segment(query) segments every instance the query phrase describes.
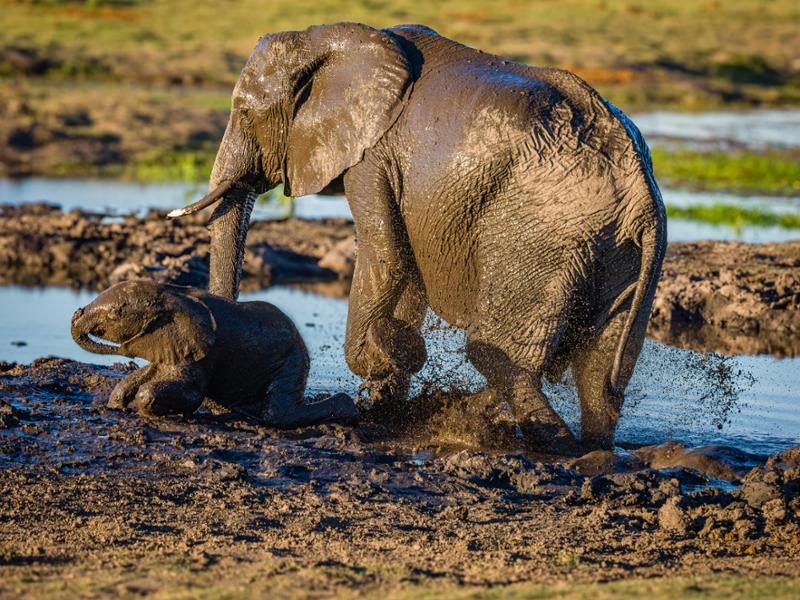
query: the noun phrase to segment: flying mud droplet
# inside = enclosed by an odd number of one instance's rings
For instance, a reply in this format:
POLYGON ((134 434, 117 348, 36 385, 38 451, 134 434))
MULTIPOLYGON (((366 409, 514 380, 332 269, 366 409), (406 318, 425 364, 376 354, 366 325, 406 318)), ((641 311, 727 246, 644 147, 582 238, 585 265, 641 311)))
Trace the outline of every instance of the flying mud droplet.
MULTIPOLYGON (((655 437, 650 443, 662 441, 676 434, 675 430, 707 428, 709 424, 718 430, 724 429, 745 405, 741 396, 755 385, 755 377, 738 366, 735 358, 713 353, 700 353, 667 346, 648 340, 641 355, 631 382, 627 389, 622 414, 623 423, 627 417, 646 422, 655 437)), ((468 434, 464 423, 452 418, 458 414, 474 426, 492 427, 498 435, 502 430, 501 445, 510 448, 505 430, 511 413, 501 406, 489 411, 489 399, 475 394, 484 388, 485 380, 469 363, 465 355, 465 333, 429 312, 421 329, 428 348, 428 361, 423 370, 413 378, 411 393, 413 408, 405 412, 414 423, 408 426, 417 431, 425 430, 430 439, 486 448, 483 444, 491 435, 468 434), (467 407, 468 402, 480 403, 480 408, 467 407)), ((577 434, 580 430, 580 416, 574 380, 569 369, 560 382, 554 384, 544 383, 543 389, 557 410, 577 434)))

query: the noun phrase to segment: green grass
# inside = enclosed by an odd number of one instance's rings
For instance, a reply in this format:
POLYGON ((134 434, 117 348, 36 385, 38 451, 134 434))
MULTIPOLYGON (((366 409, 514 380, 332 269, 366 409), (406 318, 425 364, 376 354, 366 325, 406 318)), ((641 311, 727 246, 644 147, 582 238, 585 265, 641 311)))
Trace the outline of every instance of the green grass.
POLYGON ((800 582, 789 580, 763 579, 752 579, 741 577, 720 577, 710 578, 673 578, 621 581, 603 584, 564 584, 548 586, 528 583, 492 588, 452 588, 439 591, 415 589, 395 596, 390 594, 386 600, 430 600, 434 598, 447 598, 451 600, 524 600, 532 599, 574 600, 637 599, 646 597, 650 600, 695 599, 759 599, 763 598, 778 599, 797 598, 800 593, 800 582))
POLYGON ((783 228, 800 228, 800 214, 779 213, 753 208, 745 208, 736 205, 717 204, 713 205, 691 205, 687 207, 667 206, 667 217, 686 219, 716 224, 732 225, 737 228, 747 225, 770 226, 775 226, 783 228))
POLYGON ((0 32, 0 47, 11 44, 36 48, 52 60, 47 74, 60 77, 75 75, 130 81, 174 81, 185 76, 188 83, 232 85, 245 59, 261 34, 328 22, 357 21, 380 27, 403 23, 426 23, 446 35, 480 48, 531 64, 564 66, 574 69, 625 109, 657 104, 695 108, 703 106, 757 101, 778 104, 800 101, 800 73, 797 68, 795 48, 800 44, 800 6, 791 0, 731 0, 706 2, 629 0, 513 0, 501 3, 490 0, 440 0, 432 3, 413 0, 269 0, 242 0, 222 6, 212 0, 149 0, 24 2, 0 0, 3 22, 0 32))
POLYGON ((671 186, 685 186, 697 188, 743 192, 760 192, 789 195, 796 194, 800 191, 800 156, 775 152, 765 154, 743 153, 696 152, 688 149, 669 150, 660 148, 653 148, 652 154, 655 173, 658 180, 671 186))
POLYGON ((357 569, 322 567, 286 570, 265 565, 260 568, 248 569, 244 576, 230 573, 222 577, 176 565, 163 568, 128 569, 111 573, 92 572, 64 578, 18 576, 6 579, 0 587, 1 592, 22 594, 30 598, 63 598, 113 596, 122 598, 141 597, 143 589, 147 591, 148 597, 165 598, 230 599, 261 597, 299 598, 324 597, 393 600, 431 600, 435 598, 458 600, 519 600, 528 599, 577 600, 634 599, 646 597, 650 600, 739 599, 744 600, 766 598, 777 600, 797 598, 800 593, 800 580, 731 576, 632 579, 607 583, 571 583, 566 581, 548 585, 530 582, 493 586, 457 586, 441 583, 409 585, 409 574, 402 570, 365 568, 357 569), (317 590, 315 595, 309 595, 309 589, 317 590))

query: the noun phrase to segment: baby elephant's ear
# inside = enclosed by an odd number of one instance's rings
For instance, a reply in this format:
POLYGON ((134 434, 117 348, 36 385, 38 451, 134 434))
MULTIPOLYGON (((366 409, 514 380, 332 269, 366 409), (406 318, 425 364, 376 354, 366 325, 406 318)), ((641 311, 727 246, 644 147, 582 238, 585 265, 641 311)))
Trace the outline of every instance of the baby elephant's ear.
POLYGON ((165 332, 173 339, 164 340, 174 354, 173 361, 177 363, 189 361, 196 362, 206 357, 216 341, 216 322, 213 315, 207 305, 199 299, 182 293, 170 292, 164 294, 166 307, 171 321, 165 328, 165 332))
POLYGON ((178 365, 201 360, 207 355, 215 342, 216 332, 216 322, 208 307, 200 300, 176 291, 160 288, 152 301, 155 310, 147 322, 142 324, 142 332, 122 345, 121 350, 124 355, 141 357, 155 364, 165 364, 178 365))

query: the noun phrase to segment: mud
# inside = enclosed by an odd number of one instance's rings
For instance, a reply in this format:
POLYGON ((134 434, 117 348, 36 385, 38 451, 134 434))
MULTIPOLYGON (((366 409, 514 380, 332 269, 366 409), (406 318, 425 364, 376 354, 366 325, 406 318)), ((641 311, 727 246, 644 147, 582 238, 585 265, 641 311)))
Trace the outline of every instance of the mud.
POLYGON ((105 408, 106 396, 130 366, 104 368, 58 359, 41 359, 29 366, 4 363, 0 367, 0 573, 0 593, 9 593, 28 576, 56 582, 88 569, 130 569, 154 561, 234 577, 260 564, 270 577, 306 569, 322 569, 314 588, 320 595, 366 585, 383 588, 425 582, 497 585, 521 581, 602 580, 729 571, 800 577, 800 447, 770 458, 743 454, 729 449, 686 449, 674 444, 613 453, 597 452, 576 459, 524 455, 499 445, 479 449, 461 440, 461 448, 425 445, 425 439, 394 435, 366 421, 357 427, 321 426, 282 433, 230 417, 200 413, 190 418, 150 420, 105 408))
MULTIPOLYGON (((726 354, 771 354, 792 357, 800 352, 800 241, 764 244, 748 244, 737 242, 708 241, 670 243, 648 331, 653 338, 671 345, 726 354)), ((168 222, 161 211, 152 211, 142 218, 131 216, 114 217, 76 210, 62 212, 56 205, 30 204, 19 207, 0 206, 0 284, 55 285, 101 289, 130 277, 151 276, 160 281, 205 287, 208 279, 208 235, 203 214, 168 222)), ((356 248, 352 224, 342 219, 315 221, 292 219, 281 221, 254 221, 248 235, 242 290, 255 290, 277 283, 326 283, 326 294, 343 297, 348 293, 347 279, 352 273, 356 248)))
MULTIPOLYGON (((100 213, 92 213, 75 210, 63 212, 55 205, 40 203, 18 207, 0 205, 0 284, 57 285, 101 290, 111 284, 132 278, 150 276, 159 281, 207 287, 209 236, 206 226, 207 214, 175 220, 166 220, 164 212, 153 210, 143 217, 129 216, 114 217, 100 213)), ((321 267, 318 262, 352 233, 352 225, 345 220, 307 221, 293 219, 285 221, 255 221, 250 228, 242 284, 244 291, 259 289, 276 283, 334 281, 338 275, 332 268, 321 267)))
POLYGON ((800 332, 800 241, 760 244, 725 241, 701 241, 671 244, 668 250, 650 321, 650 333, 657 339, 671 344, 732 354, 769 352, 778 355, 797 355, 800 332))

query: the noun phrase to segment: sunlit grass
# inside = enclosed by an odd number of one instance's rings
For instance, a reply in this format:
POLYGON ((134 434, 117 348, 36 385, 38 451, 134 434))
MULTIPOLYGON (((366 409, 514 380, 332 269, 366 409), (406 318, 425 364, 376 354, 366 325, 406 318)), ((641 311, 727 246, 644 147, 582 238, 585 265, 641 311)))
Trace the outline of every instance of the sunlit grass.
POLYGON ((531 64, 560 66, 574 69, 625 109, 652 104, 695 107, 742 101, 757 97, 763 102, 778 103, 800 99, 792 40, 796 38, 800 8, 790 0, 773 0, 767 8, 751 0, 728 0, 724 2, 563 0, 558 2, 539 0, 496 2, 489 0, 442 0, 428 3, 409 0, 342 2, 338 0, 242 0, 224 5, 210 0, 91 0, 84 2, 14 2, 0 0, 3 22, 0 32, 0 45, 13 44, 42 48, 53 61, 49 73, 54 77, 76 76, 132 80, 170 80, 187 76, 189 81, 231 85, 260 34, 302 28, 314 24, 356 20, 379 28, 402 23, 425 23, 446 35, 480 48, 531 64), (729 48, 731 38, 736 40, 735 51, 720 53, 719 48, 729 48), (701 85, 686 83, 692 78, 703 80, 701 85))
POLYGON ((654 148, 652 152, 655 173, 660 182, 673 186, 687 186, 691 187, 745 192, 760 191, 771 193, 791 195, 800 192, 800 157, 776 152, 762 154, 748 153, 706 153, 685 149, 671 150, 654 148))
POLYGON ((713 205, 692 205, 685 207, 667 206, 667 217, 686 219, 714 224, 731 225, 739 229, 745 225, 768 226, 775 226, 783 228, 800 228, 800 214, 780 213, 754 208, 747 208, 735 205, 717 204, 713 205))

